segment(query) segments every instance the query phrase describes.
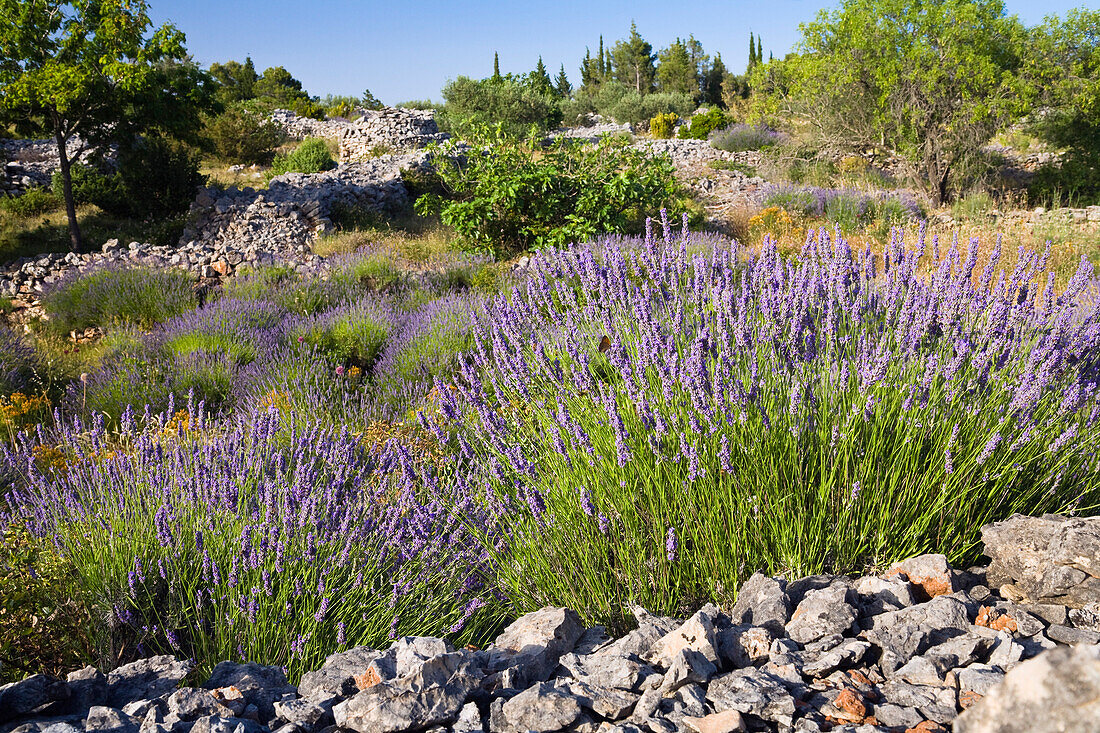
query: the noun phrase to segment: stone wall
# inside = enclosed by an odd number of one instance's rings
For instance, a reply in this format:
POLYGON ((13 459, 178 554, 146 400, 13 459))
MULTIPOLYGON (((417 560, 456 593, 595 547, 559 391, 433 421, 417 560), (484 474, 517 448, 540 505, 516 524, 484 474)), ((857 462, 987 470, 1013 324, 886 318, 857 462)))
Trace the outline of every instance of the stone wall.
POLYGON ((434 116, 434 110, 416 110, 400 108, 389 108, 381 110, 368 112, 345 129, 340 140, 340 161, 356 161, 369 159, 375 156, 379 148, 395 151, 406 151, 421 148, 431 143, 447 139, 447 135, 439 132, 434 116))
MULTIPOLYGON (((50 186, 53 172, 61 167, 55 140, 0 140, 0 195, 18 196, 22 194, 26 189, 37 186, 50 186)), ((67 147, 71 155, 82 146, 82 142, 75 138, 69 141, 67 147)), ((86 162, 91 155, 91 151, 85 151, 80 157, 81 162, 86 162)))
POLYGON ((293 110, 277 109, 272 112, 270 119, 280 126, 288 138, 298 140, 310 137, 331 138, 339 138, 351 122, 342 118, 336 118, 321 120, 298 116, 293 110))

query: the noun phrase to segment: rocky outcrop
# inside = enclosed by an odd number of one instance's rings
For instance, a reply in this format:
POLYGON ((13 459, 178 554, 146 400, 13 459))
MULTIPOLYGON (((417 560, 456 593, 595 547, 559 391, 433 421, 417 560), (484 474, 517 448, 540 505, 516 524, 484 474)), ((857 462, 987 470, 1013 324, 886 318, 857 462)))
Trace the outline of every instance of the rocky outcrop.
POLYGON ((893 565, 882 574, 854 578, 824 575, 792 580, 754 575, 743 586, 736 604, 726 610, 709 604, 683 621, 633 609, 637 627, 614 641, 602 627, 585 628, 576 614, 566 608, 545 608, 518 618, 485 649, 456 649, 443 638, 399 638, 383 651, 361 647, 335 653, 293 687, 278 667, 222 662, 199 688, 178 688, 190 667, 167 656, 140 661, 106 675, 87 667, 63 682, 40 674, 0 688, 0 733, 69 733, 69 729, 160 733, 369 732, 503 733, 564 730, 597 733, 780 731, 866 733, 929 733, 952 728, 963 733, 1011 733, 1017 731, 1091 731, 1100 728, 1100 635, 1056 603, 1026 604, 998 596, 986 583, 1000 574, 1028 577, 1048 565, 1079 568, 1097 562, 1092 520, 1018 518, 986 528, 993 568, 963 572, 950 568, 943 555, 926 555, 893 565))
POLYGON ((369 111, 345 128, 340 138, 340 160, 348 162, 369 160, 384 152, 405 152, 422 148, 431 143, 445 141, 449 136, 439 132, 434 116, 434 110, 416 110, 401 108, 388 108, 381 110, 369 111))

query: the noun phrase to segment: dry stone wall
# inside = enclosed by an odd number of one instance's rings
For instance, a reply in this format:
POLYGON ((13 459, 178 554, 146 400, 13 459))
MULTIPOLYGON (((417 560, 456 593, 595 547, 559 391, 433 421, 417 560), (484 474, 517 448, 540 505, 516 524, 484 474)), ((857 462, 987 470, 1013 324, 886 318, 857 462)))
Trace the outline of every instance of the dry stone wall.
MULTIPOLYGON (((49 186, 53 172, 61 167, 55 140, 0 140, 0 193, 12 196, 20 195, 29 188, 37 186, 49 186)), ((71 155, 81 148, 82 141, 75 138, 69 141, 67 148, 71 155)), ((80 157, 80 162, 87 162, 91 155, 92 151, 85 151, 80 157)))
POLYGON ((372 158, 380 148, 396 151, 406 151, 422 148, 431 143, 445 140, 450 136, 439 132, 434 116, 434 110, 416 110, 401 108, 388 108, 381 110, 367 112, 364 116, 347 126, 340 139, 340 160, 347 162, 366 160, 372 158))
POLYGON ((351 123, 350 121, 342 118, 336 118, 321 120, 298 116, 293 110, 277 109, 272 112, 270 119, 280 126, 289 139, 299 140, 311 137, 332 138, 339 138, 351 123))

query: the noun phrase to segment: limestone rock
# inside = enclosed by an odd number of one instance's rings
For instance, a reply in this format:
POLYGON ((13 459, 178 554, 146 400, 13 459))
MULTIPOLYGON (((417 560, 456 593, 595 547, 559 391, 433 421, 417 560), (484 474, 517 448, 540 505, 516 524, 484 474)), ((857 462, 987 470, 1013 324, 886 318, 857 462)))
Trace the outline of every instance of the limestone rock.
POLYGON ((1080 646, 1073 648, 1060 648, 1049 651, 1012 669, 1000 684, 988 690, 986 697, 968 709, 955 721, 954 730, 959 733, 1081 733, 1100 730, 1100 646, 1080 646))

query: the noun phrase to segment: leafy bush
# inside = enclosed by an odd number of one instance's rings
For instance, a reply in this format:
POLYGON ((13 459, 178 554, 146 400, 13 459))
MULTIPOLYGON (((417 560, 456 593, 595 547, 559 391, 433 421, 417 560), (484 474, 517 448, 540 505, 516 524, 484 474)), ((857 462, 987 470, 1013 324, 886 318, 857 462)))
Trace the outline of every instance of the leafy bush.
POLYGON ((49 318, 48 323, 53 330, 63 333, 95 326, 103 327, 132 325, 148 328, 195 306, 192 276, 185 271, 173 268, 157 269, 127 268, 123 269, 102 269, 82 274, 60 284, 43 298, 43 306, 49 318))
POLYGON ((463 137, 472 134, 481 128, 498 126, 510 138, 521 139, 527 136, 533 128, 539 131, 547 131, 559 125, 562 118, 556 97, 548 91, 532 86, 522 79, 509 76, 479 80, 461 76, 445 85, 442 92, 446 103, 437 118, 442 128, 463 137))
POLYGON ((572 242, 583 242, 598 234, 639 229, 649 206, 683 207, 675 201, 679 189, 668 157, 652 157, 628 146, 625 141, 603 138, 596 146, 557 144, 534 157, 529 150, 501 139, 492 148, 475 148, 465 153, 464 161, 447 152, 437 157, 439 177, 454 200, 443 200, 437 196, 423 196, 415 203, 419 214, 441 211, 442 222, 453 228, 473 247, 501 255, 532 247, 560 246, 572 242))
POLYGON ((0 197, 0 208, 21 217, 32 217, 60 209, 63 205, 63 200, 58 197, 50 190, 40 187, 28 188, 21 196, 0 197))
MULTIPOLYGON (((195 197, 196 189, 206 182, 199 170, 199 157, 186 146, 160 137, 144 137, 119 152, 115 170, 105 173, 88 166, 74 165, 71 170, 74 198, 77 203, 90 203, 115 216, 126 218, 165 218, 185 212, 195 197)), ((52 181, 54 196, 63 198, 63 185, 60 172, 55 170, 52 181)))
POLYGON ((327 170, 335 166, 335 162, 332 157, 324 140, 317 138, 307 138, 300 145, 287 155, 276 155, 272 164, 270 175, 274 176, 289 172, 312 174, 327 170))
POLYGON ((87 634, 91 623, 80 589, 74 581, 72 564, 48 540, 34 536, 20 523, 0 525, 0 616, 0 684, 19 681, 25 676, 40 673, 50 674, 58 677, 87 663, 92 655, 87 634))
POLYGON ((728 128, 732 120, 723 110, 716 106, 712 106, 704 113, 693 115, 688 125, 682 126, 678 132, 678 137, 682 139, 697 139, 702 140, 707 139, 710 134, 716 130, 728 128))
POLYGON ((670 113, 655 115, 649 122, 649 132, 654 138, 663 139, 667 139, 672 138, 675 126, 680 118, 677 115, 670 113))
POLYGON ((208 123, 205 131, 220 158, 228 162, 248 164, 270 162, 274 150, 283 139, 282 129, 274 122, 239 107, 232 107, 208 123))
POLYGON ((775 146, 781 141, 782 137, 779 133, 763 125, 752 126, 738 123, 710 133, 709 139, 713 147, 730 152, 739 152, 764 149, 775 146))

